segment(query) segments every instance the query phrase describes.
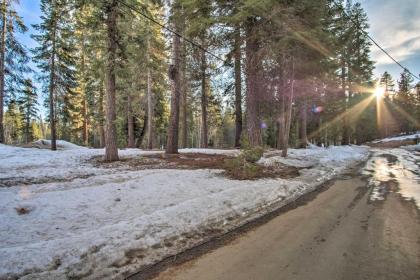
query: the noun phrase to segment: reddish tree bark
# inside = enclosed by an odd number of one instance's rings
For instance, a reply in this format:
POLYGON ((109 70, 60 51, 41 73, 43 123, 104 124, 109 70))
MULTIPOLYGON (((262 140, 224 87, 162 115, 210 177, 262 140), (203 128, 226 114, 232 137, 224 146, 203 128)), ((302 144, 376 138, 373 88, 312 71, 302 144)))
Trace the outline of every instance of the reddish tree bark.
POLYGON ((207 148, 208 146, 208 134, 207 113, 207 82, 206 71, 207 65, 206 60, 206 56, 204 51, 201 51, 201 140, 200 147, 203 148, 207 148))
POLYGON ((259 46, 258 37, 254 29, 257 21, 253 18, 247 20, 246 29, 247 37, 245 50, 246 56, 246 72, 247 92, 246 96, 247 124, 248 134, 250 145, 254 147, 257 146, 261 146, 262 142, 260 125, 259 104, 259 93, 260 85, 259 87, 260 77, 260 68, 261 62, 258 56, 259 46))
POLYGON ((134 127, 134 123, 133 112, 131 104, 132 102, 132 98, 130 94, 128 95, 127 104, 127 116, 128 134, 128 142, 127 147, 130 148, 135 148, 135 144, 134 127))
POLYGON ((2 16, 2 24, 0 54, 0 143, 4 143, 4 123, 3 119, 4 113, 3 109, 4 103, 5 77, 5 53, 6 49, 5 46, 6 40, 7 24, 6 15, 7 5, 6 0, 2 0, 2 11, 1 9, 2 16))
POLYGON ((110 0, 106 8, 107 18, 106 23, 108 39, 107 45, 108 58, 106 64, 106 93, 107 97, 106 110, 106 125, 105 148, 105 161, 115 161, 119 159, 118 154, 116 130, 116 91, 116 75, 115 75, 117 43, 118 38, 117 25, 117 10, 118 0, 110 0))
POLYGON ((234 38, 235 39, 234 44, 234 61, 235 59, 234 65, 235 87, 235 143, 235 147, 240 147, 240 143, 242 131, 242 88, 241 65, 241 45, 240 30, 238 27, 235 31, 234 38))
MULTIPOLYGON (((181 90, 180 64, 181 62, 181 44, 180 37, 174 33, 173 38, 173 63, 169 69, 169 76, 171 83, 171 107, 169 123, 167 134, 166 154, 174 154, 178 153, 178 140, 179 118, 179 106, 181 90)), ((179 31, 179 7, 177 2, 175 2, 173 7, 174 11, 174 29, 179 31)))
POLYGON ((52 48, 50 76, 49 93, 50 126, 51 132, 51 150, 55 151, 57 149, 56 144, 56 124, 55 105, 56 101, 55 86, 55 81, 56 77, 55 77, 56 43, 56 24, 55 20, 56 15, 54 14, 55 15, 52 15, 53 24, 52 22, 53 27, 52 36, 52 48))
MULTIPOLYGON (((299 127, 299 147, 302 148, 306 148, 307 142, 307 99, 306 92, 303 91, 302 98, 299 115, 300 124, 299 127)), ((302 90, 302 88, 299 89, 302 90)))

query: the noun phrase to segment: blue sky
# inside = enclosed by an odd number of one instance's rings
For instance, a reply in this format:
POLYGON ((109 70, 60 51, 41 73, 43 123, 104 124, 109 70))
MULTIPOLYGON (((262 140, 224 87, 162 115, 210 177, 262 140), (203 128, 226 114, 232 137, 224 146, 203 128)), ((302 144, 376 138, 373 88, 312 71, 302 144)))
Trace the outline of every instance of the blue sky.
POLYGON ((30 34, 34 32, 32 27, 31 24, 35 24, 40 22, 40 18, 39 17, 41 13, 40 8, 39 0, 20 0, 21 4, 16 6, 18 13, 24 20, 29 30, 30 31, 25 34, 20 36, 21 40, 21 42, 29 48, 36 46, 36 43, 30 38, 30 34))
MULTIPOLYGON (((420 0, 362 0, 361 2, 367 13, 371 27, 370 33, 378 43, 388 51, 393 57, 416 75, 420 74, 420 0)), ((387 70, 396 80, 401 72, 401 68, 394 63, 379 50, 374 46, 372 46, 372 57, 376 64, 375 75, 378 75, 387 70)))
MULTIPOLYGON (((365 9, 368 15, 371 27, 369 32, 377 42, 388 51, 401 63, 412 71, 416 75, 420 75, 420 0, 361 0, 362 5, 365 9)), ((27 34, 21 36, 21 40, 29 49, 37 45, 29 36, 34 31, 30 25, 39 22, 40 9, 39 8, 39 0, 21 0, 21 5, 17 7, 19 13, 24 19, 30 30, 27 34)), ((398 78, 402 70, 380 51, 374 46, 372 46, 372 58, 376 63, 375 76, 378 76, 386 70, 391 73, 395 80, 398 78)))

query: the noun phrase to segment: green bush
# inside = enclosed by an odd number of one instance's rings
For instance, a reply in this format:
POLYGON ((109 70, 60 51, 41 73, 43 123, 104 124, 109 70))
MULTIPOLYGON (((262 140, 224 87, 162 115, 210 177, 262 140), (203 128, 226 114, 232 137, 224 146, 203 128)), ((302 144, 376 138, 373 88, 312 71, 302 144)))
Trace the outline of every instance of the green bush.
POLYGON ((225 160, 224 164, 224 168, 228 176, 233 177, 231 178, 242 180, 253 179, 258 178, 261 174, 263 168, 256 163, 263 155, 264 151, 262 147, 258 147, 254 148, 249 148, 242 151, 240 155, 235 158, 225 160))
POLYGON ((238 157, 231 159, 229 159, 225 160, 225 164, 224 167, 227 175, 235 179, 244 180, 257 178, 262 169, 262 167, 254 163, 247 162, 243 155, 239 155, 238 157))
POLYGON ((250 149, 246 149, 242 151, 241 155, 244 157, 247 162, 254 163, 258 161, 263 155, 264 151, 262 147, 257 147, 250 149))

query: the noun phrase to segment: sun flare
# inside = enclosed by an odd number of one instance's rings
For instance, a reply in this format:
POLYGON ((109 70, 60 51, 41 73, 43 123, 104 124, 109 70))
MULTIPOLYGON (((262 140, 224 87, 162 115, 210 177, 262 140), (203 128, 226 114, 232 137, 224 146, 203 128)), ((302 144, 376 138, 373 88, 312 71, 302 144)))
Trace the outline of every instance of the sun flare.
POLYGON ((376 87, 374 92, 375 96, 379 98, 384 96, 385 92, 385 88, 381 87, 377 86, 379 87, 376 87))

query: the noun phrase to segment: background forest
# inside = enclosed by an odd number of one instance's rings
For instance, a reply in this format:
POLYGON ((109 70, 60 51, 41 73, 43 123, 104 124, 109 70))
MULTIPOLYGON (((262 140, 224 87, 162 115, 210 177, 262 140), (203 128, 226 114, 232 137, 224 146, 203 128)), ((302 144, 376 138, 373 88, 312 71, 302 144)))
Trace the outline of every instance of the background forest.
POLYGON ((16 12, 17 0, 1 0, 0 77, 0 143, 15 144, 29 143, 37 139, 51 139, 55 150, 55 139, 61 139, 91 147, 106 147, 106 160, 118 159, 118 148, 166 149, 167 153, 176 153, 179 147, 223 148, 237 147, 248 141, 250 145, 283 149, 286 156, 288 146, 305 148, 308 142, 320 145, 360 144, 378 138, 402 132, 407 133, 420 129, 420 84, 407 69, 395 78, 386 72, 377 81, 372 74, 374 63, 370 57, 371 42, 367 34, 369 26, 366 13, 358 2, 321 0, 284 1, 272 0, 183 0, 163 1, 141 0, 41 0, 41 23, 35 26, 36 33, 31 35, 38 43, 38 47, 28 50, 17 39, 17 34, 27 32, 25 22, 16 12), (29 67, 31 60, 37 67, 29 67))

